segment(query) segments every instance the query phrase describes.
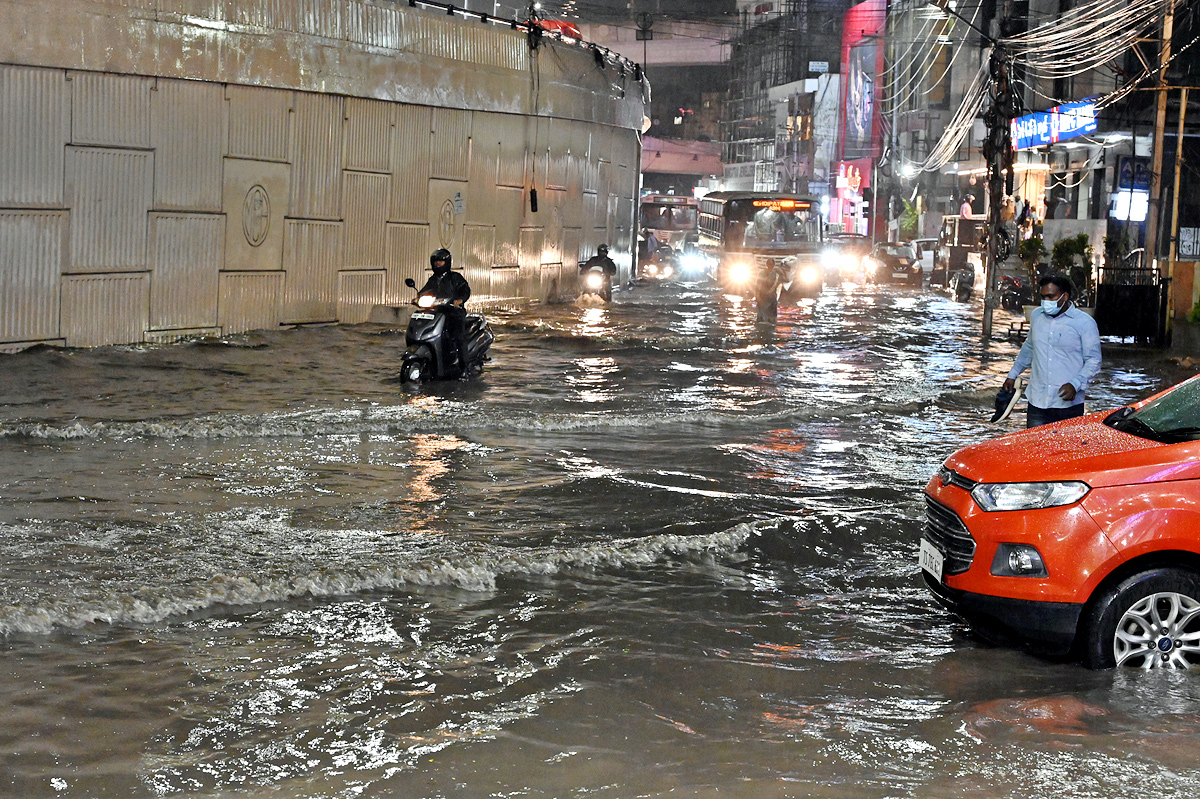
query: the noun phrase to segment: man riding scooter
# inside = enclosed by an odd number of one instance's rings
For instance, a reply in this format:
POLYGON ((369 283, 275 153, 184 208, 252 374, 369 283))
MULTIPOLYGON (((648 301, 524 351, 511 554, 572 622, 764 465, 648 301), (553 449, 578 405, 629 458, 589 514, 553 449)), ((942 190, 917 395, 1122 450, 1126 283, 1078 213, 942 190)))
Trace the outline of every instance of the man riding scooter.
POLYGON ((457 361, 465 350, 464 341, 466 312, 464 305, 472 293, 468 282, 462 274, 452 271, 452 255, 447 249, 441 248, 431 253, 430 260, 432 274, 418 292, 418 296, 431 296, 447 303, 444 309, 446 314, 446 331, 449 335, 452 346, 451 361, 457 361))
POLYGON ((611 301, 612 293, 612 281, 618 271, 615 263, 608 255, 608 247, 605 243, 598 247, 596 254, 580 265, 580 272, 587 280, 594 271, 599 279, 598 285, 592 285, 586 281, 584 287, 585 291, 593 291, 606 301, 611 301))

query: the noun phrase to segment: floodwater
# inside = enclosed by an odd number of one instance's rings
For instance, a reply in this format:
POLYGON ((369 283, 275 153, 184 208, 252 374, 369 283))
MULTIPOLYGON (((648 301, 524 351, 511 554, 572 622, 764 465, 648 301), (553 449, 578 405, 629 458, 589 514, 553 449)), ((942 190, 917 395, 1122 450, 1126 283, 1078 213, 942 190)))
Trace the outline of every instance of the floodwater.
MULTIPOLYGON (((1008 342, 979 343, 980 309, 907 288, 828 289, 818 301, 784 311, 775 330, 755 327, 753 310, 705 285, 660 285, 621 290, 610 307, 548 306, 490 314, 498 339, 482 379, 412 389, 394 380, 403 332, 379 325, 254 333, 217 342, 72 351, 41 349, 0 358, 0 797, 976 797, 1194 795, 1200 790, 1200 680, 1190 673, 1095 672, 980 643, 926 594, 915 566, 925 481, 950 451, 1013 428, 988 425, 993 395, 1017 350, 1008 342)), ((1089 400, 1096 410, 1141 398, 1186 376, 1157 355, 1112 352, 1089 400)), ((998 334, 1014 318, 997 311, 998 334)))

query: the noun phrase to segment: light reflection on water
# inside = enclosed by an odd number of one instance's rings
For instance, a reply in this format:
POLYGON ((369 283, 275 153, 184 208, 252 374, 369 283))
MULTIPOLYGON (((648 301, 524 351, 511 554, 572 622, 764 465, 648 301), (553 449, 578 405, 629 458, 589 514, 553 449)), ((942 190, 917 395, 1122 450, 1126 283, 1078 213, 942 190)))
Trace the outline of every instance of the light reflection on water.
MULTIPOLYGON (((947 453, 1003 430, 985 421, 1015 346, 978 343, 978 308, 899 287, 829 289, 819 300, 784 309, 774 330, 756 324, 750 303, 697 284, 624 289, 608 307, 551 306, 491 314, 499 338, 482 379, 410 389, 394 381, 402 334, 373 326, 255 333, 219 344, 10 355, 0 394, 0 625, 4 630, 0 794, 18 796, 668 796, 987 797, 1197 792, 1197 683, 1192 676, 1094 672, 981 645, 931 600, 916 578, 915 545, 922 523, 921 487, 947 453)), ((1137 400, 1180 376, 1168 365, 1115 354, 1089 400, 1099 407, 1137 400)))

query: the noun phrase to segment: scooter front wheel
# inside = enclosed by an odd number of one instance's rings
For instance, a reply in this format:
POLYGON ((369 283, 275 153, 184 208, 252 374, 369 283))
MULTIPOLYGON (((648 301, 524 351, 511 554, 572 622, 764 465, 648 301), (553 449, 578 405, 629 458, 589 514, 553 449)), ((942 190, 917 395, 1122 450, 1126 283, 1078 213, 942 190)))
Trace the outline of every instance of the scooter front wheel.
POLYGON ((409 382, 418 383, 422 381, 426 376, 427 372, 427 365, 422 359, 411 359, 403 361, 401 369, 401 380, 409 382))

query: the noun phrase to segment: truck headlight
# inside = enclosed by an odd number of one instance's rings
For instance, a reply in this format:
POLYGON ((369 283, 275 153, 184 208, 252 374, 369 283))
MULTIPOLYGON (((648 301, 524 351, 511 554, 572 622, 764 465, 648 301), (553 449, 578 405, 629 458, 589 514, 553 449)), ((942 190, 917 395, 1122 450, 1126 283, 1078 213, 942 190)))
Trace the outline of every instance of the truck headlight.
POLYGON ((1065 481, 1059 482, 1003 483, 980 483, 971 492, 971 496, 984 511, 1006 511, 1040 509, 1071 504, 1083 498, 1090 490, 1090 486, 1082 481, 1065 481))

